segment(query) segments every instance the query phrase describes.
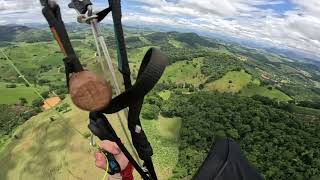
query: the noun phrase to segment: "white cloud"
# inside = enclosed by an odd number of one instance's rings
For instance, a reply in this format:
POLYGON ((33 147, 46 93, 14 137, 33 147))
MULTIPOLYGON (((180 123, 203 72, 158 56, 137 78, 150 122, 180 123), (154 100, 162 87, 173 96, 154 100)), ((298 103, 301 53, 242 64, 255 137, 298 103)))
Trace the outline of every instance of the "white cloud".
POLYGON ((218 32, 232 36, 260 41, 266 41, 280 47, 288 47, 295 48, 320 55, 320 33, 318 33, 320 26, 320 0, 308 0, 304 1, 298 0, 292 0, 296 7, 288 11, 284 14, 281 14, 275 10, 269 8, 263 9, 258 7, 262 5, 286 5, 286 1, 280 0, 273 1, 267 0, 203 0, 199 1, 189 0, 180 0, 175 3, 171 3, 164 0, 131 0, 136 2, 138 1, 143 4, 143 10, 149 14, 155 15, 158 18, 169 18, 176 26, 178 21, 186 21, 189 26, 204 29, 208 31, 218 32))
POLYGON ((32 9, 34 6, 39 4, 38 1, 32 0, 25 0, 21 1, 13 0, 0 0, 0 10, 3 11, 14 11, 12 10, 19 11, 24 11, 30 9, 32 9))
MULTIPOLYGON (((199 29, 212 32, 226 34, 240 38, 251 39, 259 41, 266 41, 281 47, 291 47, 314 53, 320 55, 320 33, 318 33, 320 26, 320 0, 291 0, 296 7, 282 14, 273 9, 265 8, 268 5, 286 5, 287 0, 183 0, 172 1, 160 0, 127 0, 122 3, 134 4, 134 8, 128 7, 123 13, 123 19, 124 23, 165 25, 191 29, 199 29), (261 6, 265 7, 262 10, 261 6)), ((46 22, 41 14, 41 8, 38 0, 0 0, 0 24, 15 23, 46 22)), ((64 22, 76 22, 76 13, 67 7, 67 1, 59 0, 61 6, 64 22)), ((99 1, 100 8, 105 1, 99 1)), ((110 16, 106 21, 110 23, 110 16)))

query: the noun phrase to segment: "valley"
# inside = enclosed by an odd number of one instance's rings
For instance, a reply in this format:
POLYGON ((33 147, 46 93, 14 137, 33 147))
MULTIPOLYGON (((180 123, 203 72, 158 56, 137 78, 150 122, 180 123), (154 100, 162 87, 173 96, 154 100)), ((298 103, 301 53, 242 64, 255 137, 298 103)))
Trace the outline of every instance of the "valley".
MULTIPOLYGON (((141 61, 146 51, 151 47, 157 47, 168 56, 170 63, 155 89, 145 98, 144 107, 141 114, 143 127, 154 149, 154 162, 160 179, 189 179, 200 165, 213 140, 219 137, 231 137, 240 143, 248 158, 267 179, 306 178, 318 177, 320 173, 319 131, 320 125, 320 67, 310 63, 298 62, 282 56, 255 49, 220 42, 191 33, 145 31, 128 28, 126 32, 126 42, 133 81, 135 81, 141 61), (293 146, 294 152, 285 151, 293 146), (274 165, 277 155, 282 156, 274 165), (281 173, 280 169, 289 169, 281 173), (206 148, 198 151, 201 146, 206 148), (281 155, 276 152, 273 148, 277 149, 281 155)), ((0 179, 41 179, 45 177, 52 179, 89 179, 102 177, 104 173, 94 166, 93 150, 88 143, 89 131, 87 127, 87 112, 81 111, 72 105, 65 84, 65 74, 62 60, 63 56, 59 51, 58 45, 48 35, 49 31, 24 27, 9 28, 5 31, 15 32, 9 38, 0 37, 1 47, 6 54, 32 84, 45 98, 59 96, 63 100, 56 110, 61 109, 62 120, 53 109, 41 112, 41 100, 14 71, 4 56, 0 53, 0 116, 1 129, 0 134, 0 162, 6 162, 0 165, 0 179), (30 34, 31 40, 27 38, 25 34, 30 34), (82 135, 75 131, 80 131, 82 135)), ((70 25, 70 35, 77 54, 85 68, 103 75, 95 49, 94 41, 88 29, 80 30, 70 25)), ((105 24, 103 31, 115 67, 117 68, 115 42, 111 27, 105 24)), ((122 138, 124 138, 116 115, 110 115, 109 120, 122 138)), ((117 76, 120 81, 120 74, 117 70, 117 76)), ((109 82, 111 74, 106 77, 109 82)))

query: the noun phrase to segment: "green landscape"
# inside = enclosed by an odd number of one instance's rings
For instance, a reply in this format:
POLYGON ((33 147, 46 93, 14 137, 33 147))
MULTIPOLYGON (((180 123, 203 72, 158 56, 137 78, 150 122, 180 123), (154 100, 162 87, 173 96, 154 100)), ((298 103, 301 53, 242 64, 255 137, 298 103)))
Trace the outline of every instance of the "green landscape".
MULTIPOLYGON (((153 159, 159 179, 191 179, 204 160, 213 142, 219 138, 228 137, 239 143, 247 158, 265 179, 310 179, 317 180, 320 176, 320 67, 310 62, 297 61, 275 54, 259 50, 222 42, 193 33, 167 32, 152 30, 139 30, 127 26, 125 32, 130 66, 132 70, 131 78, 135 80, 143 56, 150 47, 156 47, 168 56, 170 63, 158 84, 145 98, 141 114, 142 125, 154 150, 153 159)), ((56 42, 52 39, 49 30, 22 26, 0 26, 2 32, 12 32, 9 37, 0 33, 0 47, 31 84, 31 87, 17 74, 4 55, 0 53, 0 179, 62 179, 99 179, 105 173, 94 166, 94 150, 89 144, 88 113, 80 110, 72 104, 66 87, 63 57, 56 42), (51 110, 42 110, 43 100, 34 92, 34 88, 45 98, 59 96, 62 101, 51 110)), ((94 41, 89 29, 78 30, 76 24, 67 24, 70 30, 70 37, 77 54, 85 68, 103 75, 96 52, 94 41)), ((103 30, 114 66, 117 66, 114 34, 110 25, 104 25, 103 30)), ((128 148, 128 143, 123 133, 117 116, 113 114, 107 117, 128 148)), ((111 75, 105 79, 111 81, 111 75)))

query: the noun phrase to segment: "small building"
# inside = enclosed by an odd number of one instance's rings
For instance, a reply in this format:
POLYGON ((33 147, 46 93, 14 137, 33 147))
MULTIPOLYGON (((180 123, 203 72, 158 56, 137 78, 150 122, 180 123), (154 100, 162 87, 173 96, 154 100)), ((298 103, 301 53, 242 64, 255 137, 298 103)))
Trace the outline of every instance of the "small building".
POLYGON ((43 103, 44 103, 42 106, 43 109, 46 110, 50 109, 55 106, 59 104, 61 101, 60 97, 56 96, 56 97, 47 98, 43 103))

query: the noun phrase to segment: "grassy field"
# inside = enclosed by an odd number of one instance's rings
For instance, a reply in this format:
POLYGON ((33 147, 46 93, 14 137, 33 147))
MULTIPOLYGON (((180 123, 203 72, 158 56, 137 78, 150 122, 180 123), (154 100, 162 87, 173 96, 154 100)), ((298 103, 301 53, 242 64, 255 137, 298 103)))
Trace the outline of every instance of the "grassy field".
POLYGON ((179 131, 181 127, 182 121, 181 119, 177 119, 167 118, 160 116, 158 121, 157 122, 159 133, 162 136, 160 137, 164 137, 164 138, 177 141, 179 137, 179 131))
POLYGON ((320 113, 320 110, 318 109, 307 108, 307 107, 294 106, 294 112, 299 114, 303 114, 307 115, 314 116, 318 117, 320 113))
POLYGON ((231 71, 233 72, 229 72, 224 76, 220 79, 208 84, 204 87, 208 90, 215 90, 219 92, 236 93, 240 93, 240 95, 250 97, 255 95, 259 95, 273 99, 277 99, 283 101, 288 101, 293 99, 289 97, 289 96, 279 90, 272 88, 272 90, 268 89, 268 87, 262 86, 260 85, 260 81, 256 79, 252 80, 252 79, 251 75, 243 71, 231 71), (247 85, 252 84, 249 86, 247 85))
POLYGON ((196 58, 192 60, 194 61, 180 61, 168 66, 163 76, 160 81, 160 82, 167 81, 171 81, 177 83, 189 83, 195 85, 193 86, 198 86, 202 83, 206 81, 207 77, 204 76, 201 72, 201 66, 203 62, 203 58, 196 58))
MULTIPOLYGON (((23 84, 17 84, 17 87, 15 88, 6 88, 6 84, 8 83, 1 83, 0 81, 0 96, 1 94, 0 100, 0 104, 13 104, 18 102, 20 97, 26 98, 28 102, 28 104, 31 104, 34 99, 38 98, 38 97, 30 87, 27 87, 23 84)), ((38 88, 40 92, 47 90, 48 90, 48 87, 42 87, 38 88)))
POLYGON ((145 46, 145 47, 133 49, 128 51, 128 58, 130 63, 140 63, 145 55, 145 54, 149 49, 153 47, 158 48, 155 46, 145 46))
POLYGON ((289 96, 282 92, 274 88, 271 90, 266 87, 260 86, 254 86, 256 87, 252 87, 248 88, 249 87, 244 88, 241 92, 241 95, 250 97, 255 95, 259 95, 267 97, 272 99, 276 99, 282 101, 288 101, 293 99, 289 97, 289 96))
MULTIPOLYGON (((23 74, 27 74, 43 78, 47 78, 53 81, 59 81, 59 78, 64 77, 64 74, 58 72, 58 68, 63 67, 63 55, 60 51, 59 46, 54 42, 40 42, 38 43, 18 43, 17 45, 4 49, 5 54, 9 57, 22 72, 23 74), (43 71, 43 67, 50 69, 43 71)), ((79 58, 83 64, 87 64, 91 62, 92 57, 95 52, 86 42, 80 42, 74 41, 75 46, 75 50, 79 58)), ((16 75, 15 71, 10 67, 6 61, 0 61, 0 68, 1 72, 0 78, 9 78, 16 75)), ((0 54, 0 58, 4 58, 2 54, 0 54)))
MULTIPOLYGON (((85 134, 90 133, 87 127, 88 121, 88 113, 80 110, 71 105, 72 111, 64 113, 65 120, 59 119, 55 113, 50 110, 42 113, 32 118, 16 129, 15 134, 20 138, 0 137, 0 179, 8 180, 29 179, 69 179, 73 180, 88 179, 100 179, 104 172, 94 167, 94 150, 90 147, 88 139, 84 138, 76 132, 74 128, 85 134), (55 117, 56 121, 51 121, 49 117, 55 117)), ((6 53, 24 74, 32 74, 28 77, 36 77, 42 79, 51 80, 50 84, 65 84, 62 57, 58 45, 54 42, 44 43, 20 43, 15 46, 5 49, 6 53)), ((153 158, 156 170, 160 180, 169 178, 178 160, 179 132, 183 120, 176 118, 165 118, 160 116, 158 120, 142 120, 142 124, 154 151, 153 158)), ((276 89, 271 90, 261 85, 259 80, 253 78, 255 74, 250 75, 244 71, 233 71, 227 73, 220 79, 205 85, 205 90, 213 90, 221 92, 238 93, 243 96, 252 96, 256 94, 283 101, 292 100, 289 96, 276 89)), ((204 58, 197 58, 190 61, 180 61, 168 66, 160 82, 172 82, 177 84, 190 83, 196 87, 206 82, 208 78, 201 73, 201 68, 204 58)), ((92 37, 88 36, 86 40, 72 40, 76 52, 85 68, 104 76, 110 81, 110 72, 103 74, 99 63, 95 63, 96 57, 92 37)), ((0 83, 0 103, 16 103, 20 97, 26 98, 30 104, 36 97, 31 88, 21 85, 13 89, 7 89, 4 83, 0 83)), ((146 46, 141 48, 129 49, 128 53, 132 76, 136 76, 140 63, 148 49, 154 46, 146 46)), ((1 78, 14 80, 18 75, 8 66, 7 62, 3 60, 0 64, 1 78)), ((117 115, 113 114, 107 117, 125 144, 129 147, 117 115)), ((319 111, 307 108, 296 107, 295 111, 299 113, 306 112, 312 115, 319 114, 319 111)), ((185 43, 169 38, 169 43, 177 48, 186 47, 185 43)), ((293 67, 282 65, 280 69, 284 72, 291 73, 296 71, 293 67)), ((162 99, 168 100, 172 93, 167 90, 159 93, 162 99)), ((217 49, 202 47, 213 52, 220 52, 231 53, 227 48, 217 49)), ((116 50, 109 49, 116 70, 117 64, 115 60, 116 50)), ((268 56, 270 63, 280 63, 276 56, 268 56)), ((151 44, 146 38, 140 37, 143 42, 151 44)), ((242 60, 246 62, 251 60, 245 55, 242 60)), ((122 78, 120 73, 116 71, 119 82, 122 78)), ((72 104, 68 97, 64 102, 72 104)), ((266 67, 273 67, 273 64, 265 64, 266 67)), ((47 90, 47 87, 41 87, 40 91, 47 90)), ((309 95, 305 91, 302 95, 309 95)), ((123 112, 119 116, 124 117, 123 112)), ((136 173, 136 179, 140 179, 136 173)))
POLYGON ((224 76, 220 79, 206 85, 206 89, 211 90, 215 90, 221 92, 235 93, 239 92, 242 88, 246 87, 251 81, 251 75, 243 71, 233 71, 229 72, 224 76))
MULTIPOLYGON (((93 154, 95 150, 90 147, 88 139, 85 139, 71 128, 75 128, 81 132, 86 134, 90 131, 87 128, 88 118, 87 120, 88 113, 82 111, 71 105, 72 111, 68 112, 64 115, 65 120, 59 119, 52 110, 46 111, 32 118, 17 129, 15 134, 19 136, 19 139, 12 138, 0 154, 0 161, 5 163, 0 163, 0 177, 4 180, 33 179, 35 180, 40 179, 69 179, 73 180, 86 179, 100 179, 104 172, 95 167, 93 154), (52 122, 49 118, 55 116, 56 120, 52 122)), ((181 122, 180 120, 171 119, 167 119, 160 117, 160 121, 150 120, 142 120, 143 126, 154 149, 154 155, 153 157, 156 169, 160 179, 167 179, 171 174, 178 160, 178 148, 177 137, 181 122)), ((112 125, 128 148, 128 143, 124 137, 119 121, 115 114, 108 117, 112 125)), ((68 97, 65 101, 71 103, 68 97)))
POLYGON ((178 161, 178 156, 179 152, 178 147, 178 137, 181 125, 181 119, 172 119, 164 118, 160 116, 158 121, 150 120, 143 120, 142 122, 144 129, 146 132, 149 140, 153 147, 154 152, 153 159, 154 163, 157 173, 159 179, 168 179, 172 175, 172 171, 178 161))
POLYGON ((172 45, 177 48, 181 48, 185 47, 185 44, 176 40, 172 39, 169 39, 168 43, 172 45))

